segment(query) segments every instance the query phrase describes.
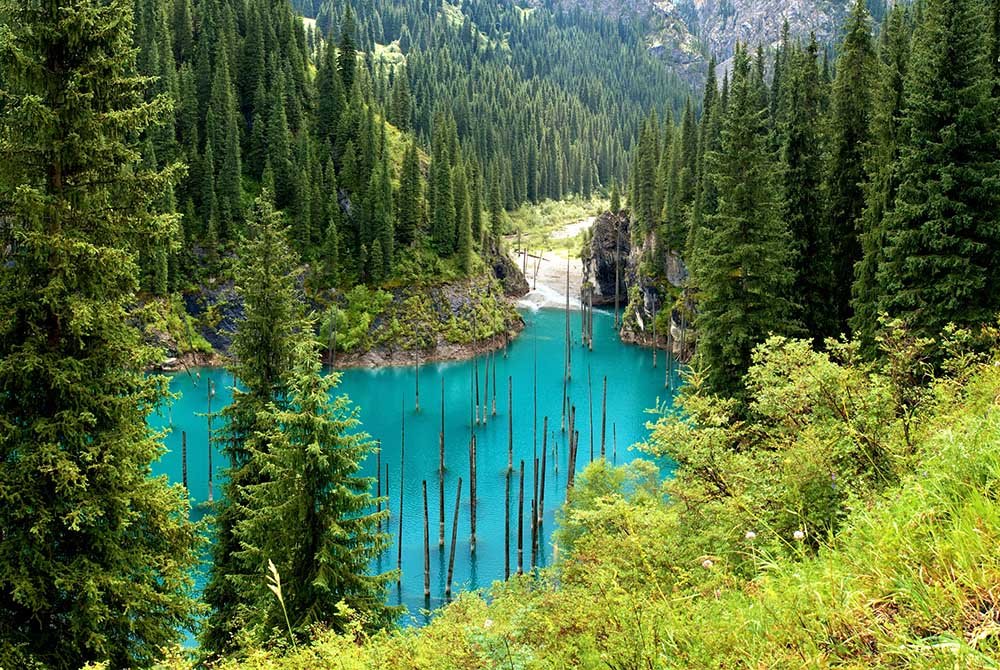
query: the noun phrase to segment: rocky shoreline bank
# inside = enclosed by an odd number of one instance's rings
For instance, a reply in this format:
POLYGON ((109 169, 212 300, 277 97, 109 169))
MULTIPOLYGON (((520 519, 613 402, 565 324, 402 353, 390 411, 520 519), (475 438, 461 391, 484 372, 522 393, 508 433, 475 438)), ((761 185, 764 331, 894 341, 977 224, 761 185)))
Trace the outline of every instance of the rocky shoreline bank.
MULTIPOLYGON (((435 347, 415 350, 378 348, 363 352, 340 352, 335 356, 334 365, 335 369, 394 367, 403 367, 412 365, 466 360, 493 351, 501 349, 511 342, 523 331, 525 324, 522 318, 505 335, 495 335, 489 338, 465 343, 457 343, 443 342, 435 347)), ((324 363, 330 364, 329 356, 324 353, 324 363)))
MULTIPOLYGON (((367 287, 315 296, 309 301, 316 315, 317 337, 339 350, 334 357, 337 369, 360 367, 388 367, 467 359, 505 346, 525 328, 525 322, 516 309, 517 303, 529 290, 519 268, 494 244, 486 256, 486 272, 480 275, 448 282, 378 288, 367 287)), ((147 341, 165 352, 163 361, 150 367, 150 371, 175 372, 197 367, 220 367, 226 365, 232 336, 242 317, 243 305, 231 281, 205 287, 168 300, 149 301, 143 309, 156 317, 143 325, 147 341)), ((323 348, 323 359, 329 364, 329 349, 323 348)))
MULTIPOLYGON (((515 339, 525 328, 523 318, 511 328, 505 336, 499 335, 467 343, 456 343, 442 342, 437 347, 415 350, 378 348, 362 352, 339 352, 334 359, 336 369, 391 367, 401 367, 413 365, 466 360, 493 351, 502 349, 515 339)), ((223 367, 227 362, 227 357, 217 353, 190 352, 169 357, 151 369, 158 372, 180 372, 190 369, 204 367, 223 367)), ((323 363, 330 365, 329 354, 323 354, 323 363)))

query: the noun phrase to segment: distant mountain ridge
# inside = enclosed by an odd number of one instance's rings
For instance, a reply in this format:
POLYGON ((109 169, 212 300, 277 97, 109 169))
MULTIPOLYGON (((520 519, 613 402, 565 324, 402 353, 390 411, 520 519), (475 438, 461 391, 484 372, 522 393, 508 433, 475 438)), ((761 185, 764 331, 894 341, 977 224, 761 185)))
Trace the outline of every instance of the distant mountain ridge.
MULTIPOLYGON (((649 49, 673 66, 687 80, 693 83, 703 78, 709 57, 714 55, 722 66, 731 57, 738 42, 768 48, 780 42, 784 21, 788 21, 790 36, 804 38, 813 32, 821 44, 833 44, 851 4, 851 0, 551 0, 565 8, 573 7, 619 17, 626 21, 640 20, 647 24, 645 32, 649 49)), ((884 12, 888 0, 869 0, 869 5, 877 19, 884 12)))

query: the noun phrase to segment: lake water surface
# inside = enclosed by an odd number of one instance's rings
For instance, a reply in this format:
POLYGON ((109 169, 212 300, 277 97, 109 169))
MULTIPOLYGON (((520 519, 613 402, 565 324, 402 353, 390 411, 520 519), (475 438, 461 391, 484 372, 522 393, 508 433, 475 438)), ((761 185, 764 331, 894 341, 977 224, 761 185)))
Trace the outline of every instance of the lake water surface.
MULTIPOLYGON (((404 623, 423 623, 422 609, 443 605, 457 480, 462 477, 462 501, 459 518, 453 592, 489 586, 493 581, 504 578, 504 510, 508 457, 508 377, 513 381, 513 475, 511 479, 511 572, 516 572, 518 473, 522 458, 525 468, 524 570, 531 564, 529 519, 534 455, 542 459, 543 417, 549 417, 543 522, 537 565, 546 565, 552 559, 556 509, 565 499, 569 433, 561 430, 565 336, 565 311, 544 309, 523 312, 527 326, 521 335, 495 357, 496 376, 489 355, 471 361, 421 364, 418 377, 414 367, 344 370, 336 393, 346 393, 359 408, 364 430, 381 443, 382 494, 388 465, 391 548, 373 568, 385 570, 397 567, 401 465, 403 470, 402 579, 389 589, 389 602, 405 604, 410 612, 404 623), (439 490, 438 471, 442 384, 445 398, 445 495, 446 543, 438 548, 439 490), (477 541, 474 555, 470 548, 469 441, 474 431, 477 441, 477 541), (422 483, 427 480, 431 550, 431 598, 424 600, 422 483), (473 422, 475 395, 473 383, 478 365, 480 404, 489 408, 486 424, 473 422), (405 459, 400 459, 402 429, 405 425, 405 459), (415 408, 416 382, 419 377, 420 410, 415 408), (494 380, 496 384, 496 416, 492 415, 494 380), (531 390, 537 376, 537 399, 531 390), (489 360, 489 389, 485 388, 489 360)), ((592 434, 595 457, 600 453, 602 385, 607 378, 607 417, 605 435, 607 458, 624 464, 640 455, 628 447, 647 438, 647 409, 670 402, 679 382, 675 374, 668 388, 663 351, 654 370, 650 350, 622 344, 614 331, 612 314, 595 310, 593 352, 580 345, 580 312, 572 312, 572 377, 567 387, 579 432, 577 472, 590 462, 592 434)), ((212 410, 222 408, 230 399, 231 375, 216 368, 171 375, 171 390, 181 397, 149 421, 156 427, 169 430, 165 440, 169 451, 154 467, 155 474, 167 474, 172 481, 181 481, 181 439, 186 432, 189 488, 194 506, 193 516, 200 518, 207 513, 209 459, 207 417, 209 380, 215 388, 212 410)), ((219 494, 227 460, 217 451, 211 456, 215 499, 219 494)), ((376 476, 376 457, 373 453, 362 468, 365 475, 376 476)))

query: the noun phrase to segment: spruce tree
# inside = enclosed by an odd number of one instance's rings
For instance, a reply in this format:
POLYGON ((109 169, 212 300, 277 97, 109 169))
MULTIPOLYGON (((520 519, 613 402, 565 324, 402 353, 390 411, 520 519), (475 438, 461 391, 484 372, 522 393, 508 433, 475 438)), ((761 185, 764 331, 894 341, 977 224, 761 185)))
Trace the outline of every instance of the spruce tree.
POLYGON ((796 250, 795 274, 796 278, 796 298, 801 307, 800 314, 806 332, 819 344, 827 336, 836 336, 839 324, 835 321, 833 251, 830 231, 823 213, 821 194, 822 164, 822 97, 818 58, 818 45, 813 37, 806 48, 787 46, 788 58, 785 65, 783 88, 784 105, 777 110, 782 119, 781 174, 784 208, 783 215, 793 239, 796 250))
MULTIPOLYGON (((647 121, 640 136, 636 153, 636 168, 635 201, 633 207, 633 214, 636 224, 633 234, 639 236, 654 231, 660 212, 655 210, 656 172, 658 161, 658 138, 659 128, 655 116, 651 116, 647 121)), ((637 241, 642 238, 636 237, 637 241)))
POLYGON ((499 177, 494 170, 492 177, 489 208, 490 235, 495 239, 499 239, 503 231, 503 204, 499 181, 499 177))
POLYGON ((616 214, 621 211, 621 204, 617 181, 613 181, 612 184, 610 196, 610 211, 616 214))
POLYGON ((359 432, 358 411, 343 394, 331 400, 340 376, 321 374, 320 353, 314 338, 304 338, 296 348, 295 363, 290 372, 287 403, 272 403, 265 411, 261 422, 270 428, 250 441, 255 458, 266 477, 251 489, 246 517, 237 528, 245 546, 244 561, 259 568, 258 579, 252 586, 265 633, 286 628, 285 614, 298 637, 308 639, 311 624, 322 624, 342 633, 352 622, 339 606, 346 603, 370 630, 391 626, 400 609, 385 605, 386 589, 393 573, 369 574, 371 564, 390 544, 390 535, 379 530, 389 511, 374 511, 376 501, 370 493, 373 480, 359 476, 361 464, 375 446, 368 436, 359 432), (282 579, 283 603, 278 603, 265 584, 268 561, 273 561, 282 579))
POLYGON ((879 301, 883 288, 878 283, 877 276, 878 268, 883 260, 886 241, 884 221, 892 207, 898 187, 898 177, 893 168, 899 156, 899 150, 905 139, 901 122, 905 100, 904 87, 909 61, 912 26, 909 10, 897 5, 891 11, 881 31, 877 83, 873 95, 871 135, 871 147, 866 158, 865 206, 859 231, 863 254, 855 269, 853 293, 851 328, 869 355, 875 353, 876 335, 879 325, 879 301))
POLYGON ((397 201, 396 226, 396 238, 401 246, 409 246, 415 238, 420 219, 422 192, 421 178, 419 160, 416 143, 412 142, 408 145, 404 154, 397 201))
POLYGON ((431 212, 431 235, 437 252, 442 255, 449 255, 454 251, 455 237, 455 215, 449 154, 443 132, 436 132, 434 139, 434 150, 430 168, 431 212))
POLYGON ((173 10, 172 23, 173 44, 176 62, 183 62, 189 59, 193 52, 194 14, 191 0, 175 0, 173 10))
POLYGON ((336 53, 331 44, 324 49, 317 71, 316 81, 317 101, 317 116, 316 120, 317 132, 321 140, 331 142, 335 141, 337 128, 347 103, 342 76, 339 72, 336 53))
POLYGON ((334 168, 332 161, 328 160, 324 170, 324 180, 323 191, 325 198, 323 209, 325 220, 321 258, 325 287, 333 287, 339 278, 340 252, 340 245, 339 232, 342 220, 339 199, 339 191, 334 168))
POLYGON ((855 264, 862 257, 857 229, 864 205, 864 151, 869 141, 872 83, 875 70, 875 52, 871 37, 870 17, 864 0, 856 0, 846 27, 846 33, 836 65, 836 76, 832 88, 830 117, 829 160, 825 181, 828 223, 833 248, 834 296, 836 329, 845 331, 850 312, 850 296, 855 264))
POLYGON ((709 184, 705 174, 705 158, 708 153, 718 149, 720 107, 718 85, 715 73, 716 65, 715 57, 711 57, 709 65, 709 70, 703 95, 702 116, 698 130, 698 149, 695 168, 696 172, 695 190, 684 248, 684 257, 690 260, 697 245, 697 234, 702 224, 706 208, 714 211, 714 199, 709 191, 709 184))
POLYGON ((384 272, 385 264, 381 241, 379 238, 375 238, 371 246, 371 251, 367 258, 367 277, 369 281, 376 284, 381 282, 384 278, 384 272))
POLYGON ((483 230, 482 213, 483 206, 482 199, 482 180, 476 162, 472 161, 469 171, 470 177, 470 225, 473 243, 481 239, 483 230))
POLYGON ((285 107, 285 92, 283 80, 280 76, 277 83, 270 95, 267 131, 266 135, 267 153, 267 162, 273 171, 274 181, 273 197, 278 208, 283 209, 292 202, 294 189, 293 166, 291 160, 291 135, 285 107))
POLYGON ((223 240, 228 240, 231 225, 241 219, 241 191, 240 124, 227 59, 219 58, 212 88, 212 97, 209 104, 209 116, 212 128, 206 123, 206 142, 211 142, 214 159, 215 181, 215 191, 221 227, 218 233, 223 240))
POLYGON ((463 233, 463 228, 471 225, 471 213, 469 209, 469 196, 464 162, 459 155, 451 172, 452 198, 454 210, 454 221, 455 227, 454 231, 455 251, 459 251, 459 239, 463 233))
POLYGON ((346 3, 340 27, 340 40, 338 46, 338 68, 345 93, 348 98, 352 97, 357 63, 357 50, 355 40, 356 27, 353 13, 351 9, 350 3, 346 3))
POLYGON ((656 173, 656 179, 653 209, 658 215, 658 222, 662 223, 665 214, 670 208, 665 205, 671 190, 671 177, 670 173, 671 159, 680 142, 674 142, 675 129, 669 113, 664 123, 663 139, 660 149, 660 155, 656 173))
POLYGON ((410 130, 410 120, 412 112, 411 107, 411 99, 408 79, 405 70, 399 68, 395 73, 395 80, 393 84, 392 97, 389 108, 389 121, 401 131, 406 131, 410 130))
POLYGON ((672 249, 677 249, 685 238, 684 224, 687 219, 686 215, 687 205, 685 198, 683 182, 687 171, 684 165, 683 133, 671 144, 669 154, 665 154, 663 162, 667 165, 664 171, 665 195, 664 204, 660 219, 661 224, 657 238, 658 249, 657 256, 665 260, 667 252, 672 249))
POLYGON ((324 280, 325 287, 331 287, 335 285, 338 279, 339 257, 339 236, 337 222, 331 217, 327 217, 327 226, 324 232, 323 244, 321 257, 324 280))
POLYGON ((222 497, 217 506, 211 571, 203 597, 212 609, 203 628, 202 647, 211 654, 229 653, 239 645, 238 633, 253 622, 258 614, 253 596, 257 582, 264 578, 259 565, 247 563, 238 525, 244 520, 251 490, 263 477, 260 464, 253 456, 249 441, 259 433, 271 429, 265 410, 286 400, 296 341, 302 338, 305 328, 303 309, 296 288, 296 268, 298 264, 281 223, 281 215, 274 210, 266 190, 255 202, 247 239, 242 241, 240 259, 235 272, 236 290, 243 303, 243 315, 233 339, 231 371, 235 380, 232 403, 222 410, 224 424, 218 437, 230 463, 222 497))
POLYGON ((776 167, 770 150, 766 114, 751 73, 750 60, 741 46, 735 56, 731 96, 722 123, 720 148, 707 156, 707 175, 719 193, 717 211, 706 216, 693 259, 694 282, 700 291, 696 324, 698 335, 698 363, 705 371, 705 379, 711 391, 728 396, 743 398, 742 376, 750 365, 752 349, 771 333, 788 334, 796 332, 789 295, 794 278, 791 268, 794 261, 790 235, 781 217, 781 201, 776 195, 776 167))
POLYGON ((378 273, 380 277, 388 277, 392 271, 394 260, 395 219, 392 193, 392 189, 387 161, 381 159, 371 175, 367 200, 369 211, 372 238, 378 240, 382 259, 382 266, 378 273))
MULTIPOLYGON (((681 127, 680 142, 680 162, 678 178, 678 186, 675 201, 675 209, 682 214, 680 221, 687 219, 684 215, 689 209, 695 196, 698 147, 698 128, 694 118, 694 113, 689 99, 686 105, 681 127)), ((681 240, 685 236, 681 235, 681 240)))
POLYGON ((464 163, 460 162, 454 169, 453 180, 455 197, 456 243, 456 250, 460 269, 467 274, 470 270, 472 263, 472 238, 471 215, 464 163))
POLYGON ((993 92, 994 98, 1000 99, 1000 0, 989 0, 988 11, 988 15, 991 27, 991 48, 989 52, 989 62, 992 63, 993 77, 993 92))
POLYGON ((150 475, 151 464, 163 452, 162 443, 146 424, 147 415, 164 401, 164 380, 144 374, 160 353, 146 346, 128 316, 137 288, 136 251, 149 239, 162 239, 177 218, 154 214, 154 206, 179 175, 177 165, 158 172, 141 162, 137 141, 143 131, 170 119, 169 101, 163 96, 142 102, 150 81, 136 75, 131 5, 85 0, 27 4, 3 0, 0 11, 0 215, 6 239, 0 271, 0 523, 0 667, 76 668, 94 661, 117 667, 148 667, 194 623, 191 571, 197 561, 199 542, 184 491, 150 475))
POLYGON ((984 6, 977 0, 928 0, 923 8, 923 18, 914 35, 909 71, 906 79, 903 130, 905 140, 894 168, 900 182, 893 209, 885 216, 886 241, 885 258, 876 271, 877 284, 883 288, 878 311, 903 319, 918 333, 934 337, 949 323, 973 325, 993 319, 1000 308, 1000 160, 998 153, 997 100, 993 97, 988 38, 983 34, 984 6))

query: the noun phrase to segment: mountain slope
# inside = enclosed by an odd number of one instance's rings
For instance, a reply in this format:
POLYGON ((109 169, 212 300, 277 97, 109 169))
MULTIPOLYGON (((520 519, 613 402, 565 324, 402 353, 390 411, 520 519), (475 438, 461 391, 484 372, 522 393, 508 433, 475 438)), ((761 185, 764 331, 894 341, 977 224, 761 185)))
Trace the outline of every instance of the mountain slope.
MULTIPOLYGON (((783 23, 787 20, 791 37, 804 37, 813 31, 821 44, 833 44, 850 4, 850 0, 554 0, 564 6, 575 7, 619 18, 626 22, 637 20, 645 24, 647 45, 651 52, 663 58, 691 83, 703 78, 709 56, 714 55, 722 65, 732 56, 737 42, 766 48, 780 42, 783 23)), ((868 5, 877 23, 885 13, 888 0, 869 0, 868 5)))

